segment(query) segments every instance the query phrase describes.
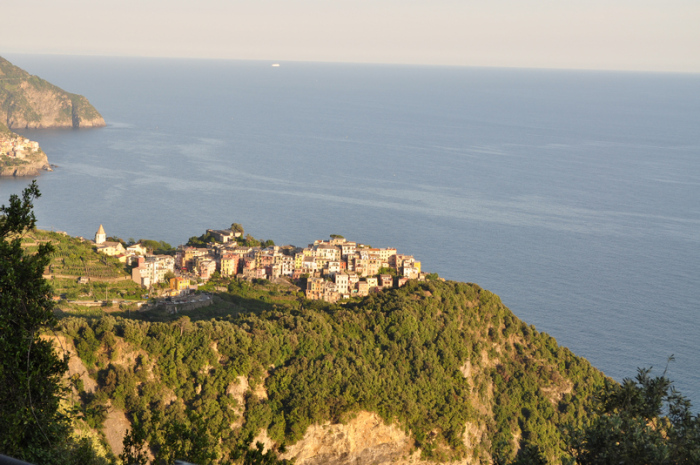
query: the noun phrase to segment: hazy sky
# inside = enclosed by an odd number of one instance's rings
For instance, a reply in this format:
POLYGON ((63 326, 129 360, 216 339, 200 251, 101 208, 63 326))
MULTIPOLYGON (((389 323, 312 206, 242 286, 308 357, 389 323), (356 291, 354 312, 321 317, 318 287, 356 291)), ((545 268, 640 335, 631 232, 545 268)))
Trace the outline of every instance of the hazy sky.
POLYGON ((34 53, 217 58, 239 59, 368 62, 488 66, 613 69, 700 72, 700 0, 343 0, 70 0, 23 0, 3 2, 0 32, 0 53, 34 53))

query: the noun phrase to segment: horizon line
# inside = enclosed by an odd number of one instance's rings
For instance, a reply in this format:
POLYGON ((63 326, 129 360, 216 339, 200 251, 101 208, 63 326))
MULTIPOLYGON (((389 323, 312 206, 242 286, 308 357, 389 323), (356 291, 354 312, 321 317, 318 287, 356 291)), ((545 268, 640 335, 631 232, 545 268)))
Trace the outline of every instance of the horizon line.
POLYGON ((166 60, 186 60, 219 61, 264 62, 272 64, 297 63, 332 64, 363 65, 444 68, 470 68, 516 70, 568 71, 600 72, 650 74, 669 74, 690 76, 695 75, 700 75, 700 71, 666 70, 653 70, 649 69, 577 67, 534 66, 524 66, 461 64, 442 64, 411 62, 348 61, 338 60, 312 60, 290 59, 258 58, 235 58, 213 57, 187 56, 126 55, 113 54, 55 52, 17 52, 10 51, 2 53, 0 57, 4 54, 15 55, 48 56, 61 56, 103 58, 110 58, 166 60))

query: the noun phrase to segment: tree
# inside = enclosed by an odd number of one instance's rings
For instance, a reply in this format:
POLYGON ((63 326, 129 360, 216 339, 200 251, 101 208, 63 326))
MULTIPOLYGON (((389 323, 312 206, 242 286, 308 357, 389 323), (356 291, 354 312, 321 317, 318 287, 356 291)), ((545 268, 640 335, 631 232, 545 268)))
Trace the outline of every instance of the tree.
POLYGON ((236 232, 240 232, 242 236, 244 233, 244 229, 242 225, 237 223, 232 223, 230 229, 232 231, 236 232))
POLYGON ((251 434, 237 445, 233 452, 232 457, 235 460, 242 460, 242 465, 291 465, 291 461, 284 459, 279 459, 276 452, 270 448, 266 453, 264 446, 261 442, 256 442, 255 447, 252 447, 253 435, 251 434))
POLYGON ((155 254, 170 254, 175 252, 175 250, 169 243, 162 241, 144 239, 140 239, 139 242, 142 246, 150 250, 155 254))
POLYGON ((238 242, 248 247, 257 247, 261 245, 261 242, 249 234, 247 234, 243 240, 238 242))
POLYGON ((194 236, 190 237, 186 245, 194 247, 205 247, 209 243, 215 242, 215 237, 208 232, 200 236, 194 236))
POLYGON ((2 336, 0 340, 0 377, 0 414, 3 424, 0 434, 0 450, 9 455, 32 461, 38 460, 43 449, 49 448, 66 433, 67 423, 58 408, 62 393, 59 381, 62 375, 67 369, 67 360, 58 358, 50 342, 38 338, 42 328, 51 328, 55 323, 50 285, 42 278, 43 271, 49 263, 53 248, 50 243, 41 244, 35 255, 25 255, 21 246, 22 235, 35 227, 36 220, 32 210, 32 201, 41 195, 34 181, 23 193, 21 199, 15 195, 11 196, 9 206, 0 206, 0 329, 2 336))
POLYGON ((377 275, 388 274, 392 276, 397 276, 397 271, 395 268, 387 267, 383 267, 378 270, 378 271, 377 275))
POLYGON ((133 428, 126 433, 123 439, 123 451, 118 458, 126 465, 148 465, 148 455, 146 443, 146 434, 139 420, 135 417, 133 420, 133 428))
POLYGON ((692 415, 690 401, 679 393, 664 373, 657 377, 650 377, 650 369, 639 369, 635 379, 625 379, 621 385, 609 381, 599 397, 598 413, 587 426, 569 433, 569 447, 576 464, 584 465, 613 463, 674 465, 700 463, 700 415, 692 415))
POLYGON ((65 392, 61 379, 67 368, 67 358, 60 358, 56 353, 51 342, 39 337, 42 331, 53 328, 56 323, 51 287, 42 275, 50 262, 53 246, 49 243, 40 244, 35 254, 25 254, 21 246, 22 236, 35 227, 36 219, 33 210, 33 200, 41 196, 35 181, 20 196, 12 195, 8 206, 0 206, 0 355, 0 417, 2 424, 0 428, 0 453, 35 463, 49 464, 58 463, 92 463, 96 459, 86 443, 72 440, 70 418, 58 408, 65 392))

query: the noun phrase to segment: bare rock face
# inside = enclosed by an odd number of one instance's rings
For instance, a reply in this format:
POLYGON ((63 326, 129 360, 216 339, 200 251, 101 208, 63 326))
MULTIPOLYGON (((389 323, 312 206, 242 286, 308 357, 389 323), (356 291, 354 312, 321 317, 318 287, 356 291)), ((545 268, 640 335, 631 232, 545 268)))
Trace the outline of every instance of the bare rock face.
MULTIPOLYGON (((421 459, 421 451, 416 447, 412 438, 402 429, 395 424, 387 424, 375 413, 364 411, 358 413, 348 422, 340 424, 327 423, 310 426, 301 440, 291 446, 287 446, 285 453, 280 456, 284 459, 293 459, 297 465, 417 465, 437 465, 441 463, 421 459)), ((446 462, 452 465, 474 465, 490 463, 489 458, 475 458, 471 455, 461 460, 446 462)), ((252 443, 262 442, 265 450, 275 447, 275 443, 268 436, 266 430, 261 430, 252 443)), ((467 424, 467 430, 473 429, 465 434, 465 444, 469 450, 474 445, 469 443, 472 436, 480 438, 483 432, 475 425, 467 424)))
POLYGON ((414 441, 395 425, 386 425, 383 420, 373 413, 367 412, 359 412, 356 417, 345 424, 332 424, 314 425, 309 427, 303 438, 295 444, 287 448, 286 453, 282 457, 288 459, 294 458, 296 463, 302 465, 350 465, 396 463, 409 458, 414 441))
POLYGON ((110 406, 107 417, 104 422, 103 432, 112 452, 116 455, 123 453, 123 439, 127 433, 132 427, 131 423, 122 410, 110 406))
POLYGON ((88 375, 88 371, 82 360, 78 356, 73 341, 62 335, 43 335, 42 339, 51 341, 60 356, 68 355, 68 371, 64 377, 69 378, 76 376, 80 378, 83 382, 85 391, 93 394, 97 387, 97 383, 88 375))
POLYGON ((0 121, 12 129, 39 128, 74 128, 97 127, 105 126, 104 119, 85 97, 67 92, 56 86, 13 65, 8 61, 0 57, 0 121))

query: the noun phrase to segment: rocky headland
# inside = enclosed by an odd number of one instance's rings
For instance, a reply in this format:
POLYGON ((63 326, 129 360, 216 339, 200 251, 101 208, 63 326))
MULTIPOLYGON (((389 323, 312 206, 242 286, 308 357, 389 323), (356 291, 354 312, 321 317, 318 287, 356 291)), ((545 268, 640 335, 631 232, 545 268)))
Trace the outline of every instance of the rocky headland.
POLYGON ((0 176, 36 176, 43 170, 51 171, 47 157, 37 143, 14 133, 11 129, 60 128, 85 128, 106 126, 103 118, 84 96, 70 93, 36 76, 31 75, 0 56, 0 176))
POLYGON ((32 75, 1 57, 0 58, 0 121, 11 129, 42 128, 77 128, 100 127, 105 126, 105 121, 98 111, 94 108, 84 96, 67 92, 60 88, 36 76, 32 75))

